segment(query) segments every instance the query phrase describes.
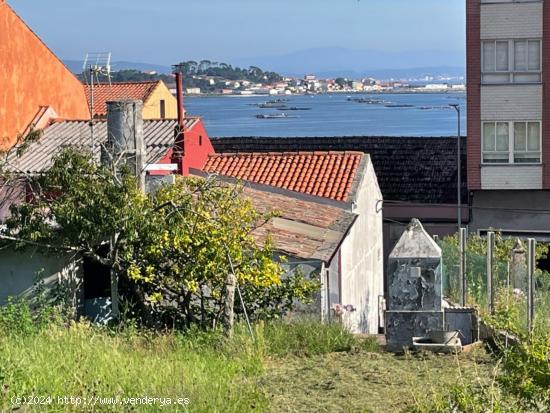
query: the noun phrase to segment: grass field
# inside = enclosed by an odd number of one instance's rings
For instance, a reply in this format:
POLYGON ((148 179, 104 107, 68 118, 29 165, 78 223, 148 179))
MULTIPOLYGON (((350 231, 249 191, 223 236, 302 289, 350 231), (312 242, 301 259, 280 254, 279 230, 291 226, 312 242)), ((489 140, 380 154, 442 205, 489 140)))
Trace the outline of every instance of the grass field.
POLYGON ((269 401, 269 412, 395 412, 430 409, 432 398, 438 399, 451 387, 461 381, 470 382, 480 381, 481 385, 490 386, 495 366, 485 351, 481 351, 455 356, 433 356, 394 355, 387 353, 369 353, 363 351, 325 354, 305 359, 298 357, 288 357, 272 360, 267 363, 267 369, 259 382, 269 401))
POLYGON ((116 331, 97 328, 85 323, 75 323, 68 326, 53 324, 33 332, 8 332, 0 335, 0 412, 19 407, 21 412, 83 412, 141 411, 238 412, 377 412, 430 411, 431 401, 442 399, 450 387, 462 381, 490 387, 495 363, 483 350, 459 356, 429 356, 397 355, 381 352, 374 341, 358 339, 337 325, 322 326, 311 321, 292 325, 278 324, 256 326, 256 342, 251 341, 244 329, 239 328, 232 340, 227 341, 217 333, 162 334, 126 329, 116 331), (173 400, 188 398, 188 403, 161 407, 160 402, 152 405, 100 404, 118 396, 121 401, 126 397, 154 397, 173 400), (52 397, 51 403, 28 405, 13 403, 13 398, 31 396, 52 397), (59 397, 76 396, 86 405, 60 404, 59 397))

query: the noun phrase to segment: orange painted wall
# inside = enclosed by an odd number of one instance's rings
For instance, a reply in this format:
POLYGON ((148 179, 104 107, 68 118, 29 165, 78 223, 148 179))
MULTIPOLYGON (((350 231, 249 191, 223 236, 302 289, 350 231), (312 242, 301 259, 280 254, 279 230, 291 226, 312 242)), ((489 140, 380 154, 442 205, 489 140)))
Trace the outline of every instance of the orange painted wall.
POLYGON ((13 143, 18 133, 22 133, 31 122, 41 106, 51 106, 60 118, 77 119, 85 119, 89 117, 88 107, 83 87, 78 80, 16 14, 4 1, 0 0, 0 149, 5 148, 13 143))

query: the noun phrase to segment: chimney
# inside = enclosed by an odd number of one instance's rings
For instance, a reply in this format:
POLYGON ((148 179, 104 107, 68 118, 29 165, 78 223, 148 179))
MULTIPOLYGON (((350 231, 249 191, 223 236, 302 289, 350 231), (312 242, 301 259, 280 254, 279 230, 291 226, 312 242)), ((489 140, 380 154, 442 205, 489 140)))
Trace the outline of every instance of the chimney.
POLYGON ((177 115, 177 125, 175 131, 175 139, 172 160, 174 163, 178 164, 178 172, 182 175, 184 169, 183 165, 185 153, 185 139, 184 135, 185 131, 185 111, 183 105, 183 75, 181 65, 179 64, 173 66, 173 72, 175 76, 176 84, 177 115))
POLYGON ((180 66, 176 66, 175 71, 176 86, 177 96, 176 95, 177 103, 177 108, 178 124, 181 130, 183 130, 184 124, 185 112, 183 104, 183 75, 181 71, 180 66))
POLYGON ((107 141, 101 153, 101 163, 109 165, 113 165, 117 173, 123 166, 127 166, 132 173, 138 178, 139 186, 145 192, 145 178, 146 152, 144 138, 142 113, 143 103, 139 100, 122 100, 118 101, 107 102, 107 141))

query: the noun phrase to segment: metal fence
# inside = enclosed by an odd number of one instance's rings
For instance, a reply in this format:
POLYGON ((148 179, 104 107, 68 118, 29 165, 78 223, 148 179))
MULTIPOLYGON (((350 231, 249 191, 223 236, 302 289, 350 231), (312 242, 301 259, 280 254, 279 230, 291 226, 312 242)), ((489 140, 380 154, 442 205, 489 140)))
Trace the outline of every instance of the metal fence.
POLYGON ((550 332, 550 273, 537 267, 537 258, 542 258, 547 252, 547 247, 543 245, 536 246, 535 240, 529 240, 506 239, 495 233, 489 232, 486 237, 472 236, 467 238, 464 230, 462 248, 459 236, 444 238, 438 241, 443 253, 443 294, 449 301, 458 304, 478 307, 483 315, 492 315, 505 313, 517 331, 527 332, 535 328, 542 328, 550 332))

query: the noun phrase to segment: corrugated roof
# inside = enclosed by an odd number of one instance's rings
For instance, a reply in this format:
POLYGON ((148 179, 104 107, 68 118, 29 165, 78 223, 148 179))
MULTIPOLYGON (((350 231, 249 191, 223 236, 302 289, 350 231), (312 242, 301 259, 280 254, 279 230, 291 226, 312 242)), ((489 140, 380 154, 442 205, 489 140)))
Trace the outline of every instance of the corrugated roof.
MULTIPOLYGON (((151 94, 161 81, 144 81, 142 82, 120 82, 109 84, 103 83, 94 85, 94 117, 103 117, 107 115, 107 107, 106 102, 124 99, 135 99, 143 101, 145 103, 151 94)), ((87 85, 84 86, 88 103, 90 104, 91 87, 87 85)))
MULTIPOLYGON (((54 123, 44 130, 42 137, 38 142, 31 144, 19 159, 14 152, 10 154, 10 163, 14 164, 13 170, 31 174, 43 172, 50 167, 54 158, 62 149, 70 146, 89 149, 91 145, 91 134, 89 121, 64 121, 54 123)), ((144 120, 143 125, 148 163, 157 163, 174 143, 174 130, 177 124, 177 120, 144 120)), ((100 144, 107 141, 107 123, 103 121, 95 121, 95 151, 94 155, 99 161, 100 153, 100 144)), ((198 118, 187 118, 185 127, 190 130, 198 122, 198 118)))
POLYGON ((210 155, 204 168, 205 172, 218 174, 304 193, 342 201, 347 200, 349 194, 360 163, 364 155, 362 152, 316 152, 224 153, 210 155))
POLYGON ((322 261, 329 262, 338 249, 356 218, 356 214, 346 211, 343 207, 333 206, 307 199, 303 199, 289 191, 274 192, 245 186, 244 193, 251 201, 256 209, 263 213, 277 210, 281 215, 253 231, 252 234, 259 243, 263 243, 269 235, 276 250, 290 256, 305 259, 317 259, 322 261))

